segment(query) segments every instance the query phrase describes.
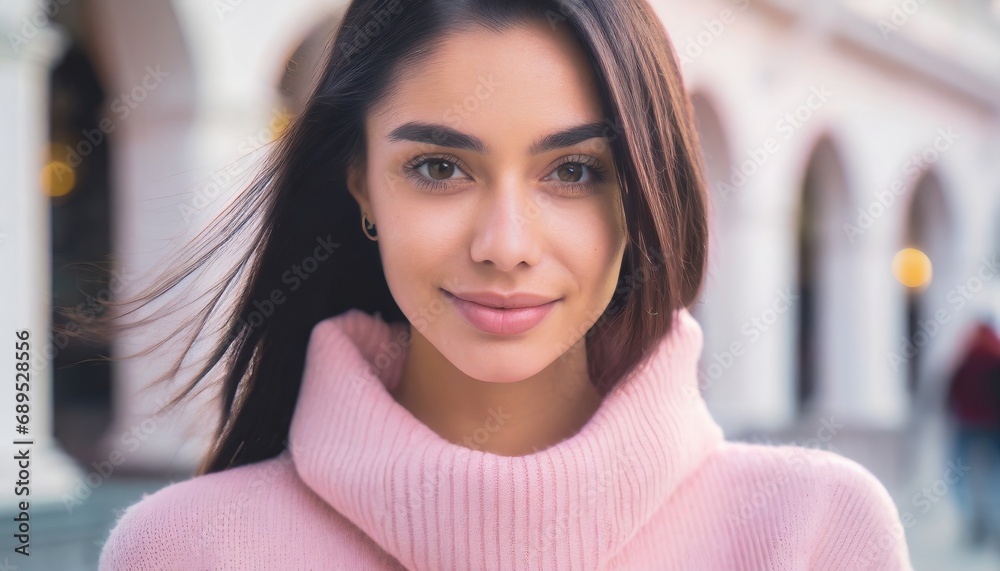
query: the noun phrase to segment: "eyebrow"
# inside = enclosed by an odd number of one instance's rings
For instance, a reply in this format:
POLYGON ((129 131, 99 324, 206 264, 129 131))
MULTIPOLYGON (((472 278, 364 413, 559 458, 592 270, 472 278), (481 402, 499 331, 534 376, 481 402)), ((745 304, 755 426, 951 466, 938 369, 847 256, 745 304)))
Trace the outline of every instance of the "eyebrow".
MULTIPOLYGON (((440 124, 416 122, 408 122, 392 130, 387 137, 391 141, 410 141, 446 147, 469 150, 482 154, 489 154, 489 148, 482 140, 440 124)), ((561 148, 572 146, 595 137, 606 138, 605 134, 607 127, 604 122, 594 122, 576 126, 546 135, 532 144, 529 150, 530 154, 534 155, 561 148)))

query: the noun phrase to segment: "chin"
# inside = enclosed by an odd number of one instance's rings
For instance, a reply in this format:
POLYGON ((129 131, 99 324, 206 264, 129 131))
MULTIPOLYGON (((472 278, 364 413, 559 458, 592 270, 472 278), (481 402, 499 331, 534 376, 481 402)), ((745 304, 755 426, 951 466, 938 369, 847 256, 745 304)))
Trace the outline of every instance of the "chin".
POLYGON ((463 358, 452 362, 460 371, 472 378, 482 382, 495 383, 512 383, 525 380, 539 373, 546 367, 547 363, 534 364, 529 360, 518 357, 517 366, 512 366, 512 360, 501 357, 494 351, 490 351, 490 356, 483 359, 474 359, 475 352, 462 352, 463 358))

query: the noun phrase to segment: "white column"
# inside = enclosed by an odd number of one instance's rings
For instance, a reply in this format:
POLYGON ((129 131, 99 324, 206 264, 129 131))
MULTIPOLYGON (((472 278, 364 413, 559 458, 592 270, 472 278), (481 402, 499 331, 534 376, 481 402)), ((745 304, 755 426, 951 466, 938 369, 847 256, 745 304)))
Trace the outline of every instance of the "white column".
MULTIPOLYGON (((302 25, 285 26, 290 19, 315 20, 302 11, 305 3, 245 5, 221 12, 204 2, 123 3, 112 0, 93 0, 96 50, 108 73, 109 113, 115 121, 111 134, 115 213, 113 248, 124 269, 121 297, 132 295, 165 267, 164 255, 194 238, 228 201, 248 184, 262 152, 251 152, 270 140, 269 126, 277 117, 275 82, 291 52, 274 46, 278 39, 286 41, 302 25), (114 99, 147 91, 125 117, 115 113, 114 99), (157 28, 156 41, 151 43, 147 31, 157 28)), ((149 389, 150 382, 168 369, 182 347, 176 344, 154 356, 121 361, 114 368, 114 420, 103 441, 107 454, 123 451, 130 469, 157 471, 192 470, 206 451, 218 421, 218 372, 199 386, 212 382, 212 389, 169 414, 155 416, 158 407, 182 388, 181 382, 149 389)), ((163 302, 189 304, 173 318, 158 320, 156 330, 121 337, 113 349, 117 357, 139 350, 204 307, 204 300, 194 299, 220 280, 233 262, 216 258, 202 273, 199 281, 169 293, 163 302)), ((185 364, 192 365, 212 347, 202 341, 185 364)), ((186 384, 196 370, 191 365, 178 378, 186 384)))
MULTIPOLYGON (((166 257, 198 232, 182 209, 192 203, 192 195, 201 182, 197 91, 191 64, 193 58, 170 3, 138 4, 99 0, 91 3, 95 54, 105 72, 106 99, 101 110, 111 158, 112 244, 117 273, 111 288, 117 299, 129 299, 151 283, 165 267, 166 257)), ((159 408, 177 393, 195 371, 191 366, 181 371, 177 382, 153 387, 150 383, 168 371, 180 353, 182 337, 176 335, 168 346, 148 356, 123 359, 166 337, 181 321, 191 318, 198 308, 192 299, 206 290, 201 282, 177 287, 155 303, 155 307, 176 304, 182 309, 172 316, 158 319, 153 327, 120 335, 113 344, 112 356, 122 360, 113 362, 113 420, 101 442, 102 458, 131 471, 192 472, 206 450, 218 416, 211 400, 214 390, 160 415, 159 408)), ((148 316, 150 307, 140 313, 148 316)))
POLYGON ((820 285, 826 290, 818 305, 818 355, 817 388, 815 401, 817 414, 856 427, 889 429, 899 427, 905 422, 910 404, 906 385, 906 363, 892 365, 889 354, 898 349, 894 347, 905 327, 905 310, 894 296, 898 286, 890 276, 892 248, 874 234, 849 245, 846 239, 832 241, 820 262, 826 266, 820 285))
POLYGON ((35 510, 40 504, 60 501, 72 488, 81 472, 53 439, 52 360, 58 349, 51 341, 51 259, 49 202, 41 187, 40 174, 47 159, 49 83, 50 68, 65 46, 65 36, 47 25, 47 15, 37 4, 28 0, 8 0, 0 4, 0 113, 3 135, 0 139, 0 157, 2 180, 0 187, 0 256, 4 277, 0 282, 0 327, 0 379, 0 416, 3 420, 0 450, 0 472, 3 481, 2 510, 6 513, 24 500, 35 510), (19 332, 27 332, 28 391, 27 434, 16 433, 18 399, 16 365, 26 361, 15 359, 19 332), (14 457, 24 450, 30 459, 27 475, 29 495, 15 495, 16 482, 22 476, 21 467, 14 457))
MULTIPOLYGON (((724 286, 729 316, 707 344, 700 366, 701 379, 710 410, 726 432, 734 435, 747 430, 771 431, 785 427, 794 420, 795 408, 792 361, 796 305, 794 288, 790 287, 794 278, 793 226, 788 215, 776 204, 754 207, 748 203, 725 231, 730 232, 726 274, 732 281, 724 286)), ((754 189, 748 188, 740 192, 752 192, 759 183, 766 188, 771 178, 762 174, 759 180, 752 181, 754 189)))

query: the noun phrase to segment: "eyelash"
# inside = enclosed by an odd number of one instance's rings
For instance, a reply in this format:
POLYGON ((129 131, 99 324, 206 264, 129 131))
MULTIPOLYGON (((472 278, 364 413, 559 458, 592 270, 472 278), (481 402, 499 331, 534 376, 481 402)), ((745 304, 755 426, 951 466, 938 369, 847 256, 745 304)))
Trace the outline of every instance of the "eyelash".
MULTIPOLYGON (((569 183, 558 181, 557 185, 573 194, 582 194, 592 190, 608 181, 609 175, 608 171, 596 158, 584 155, 572 155, 567 157, 553 168, 552 173, 567 164, 577 164, 585 166, 592 173, 590 182, 569 183)), ((442 190, 452 185, 445 181, 436 181, 427 178, 417 171, 426 164, 436 162, 449 162, 466 174, 468 170, 462 161, 456 157, 448 155, 423 155, 410 161, 404 165, 405 174, 421 188, 437 190, 442 190)))

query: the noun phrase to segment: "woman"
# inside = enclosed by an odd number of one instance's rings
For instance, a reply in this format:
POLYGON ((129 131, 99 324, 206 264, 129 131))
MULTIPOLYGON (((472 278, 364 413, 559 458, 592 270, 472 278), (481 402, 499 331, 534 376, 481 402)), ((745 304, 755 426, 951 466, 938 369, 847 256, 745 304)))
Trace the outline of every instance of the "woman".
MULTIPOLYGON (((101 553, 103 569, 910 569, 902 526, 886 489, 862 466, 829 452, 726 442, 700 396, 696 376, 702 331, 685 308, 695 301, 703 276, 707 245, 706 194, 689 104, 666 33, 644 0, 355 2, 349 4, 310 102, 274 151, 270 166, 231 210, 210 255, 252 228, 246 278, 227 336, 193 384, 223 363, 223 425, 199 475, 147 496, 122 516, 101 553)), ((213 297, 201 325, 243 275, 239 266, 213 297)), ((173 277, 174 285, 210 258, 203 255, 173 277)))

